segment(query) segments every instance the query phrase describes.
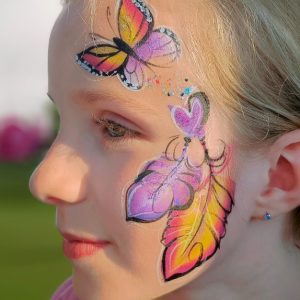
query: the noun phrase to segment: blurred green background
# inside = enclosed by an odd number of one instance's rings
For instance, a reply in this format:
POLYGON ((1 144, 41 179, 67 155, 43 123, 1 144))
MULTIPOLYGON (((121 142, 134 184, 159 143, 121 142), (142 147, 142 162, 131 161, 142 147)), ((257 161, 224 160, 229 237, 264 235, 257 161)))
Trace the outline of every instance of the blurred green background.
MULTIPOLYGON (((55 207, 50 205, 46 205, 38 201, 30 194, 28 184, 30 176, 33 171, 42 159, 51 142, 52 141, 48 141, 33 155, 21 162, 5 161, 0 162, 0 281, 0 287, 1 299, 12 299, 49 300, 51 296, 56 289, 72 272, 71 264, 64 256, 62 250, 62 239, 55 226, 55 207)), ((53 125, 53 135, 55 135, 58 129, 58 116, 56 110, 52 107, 50 111, 54 120, 53 125)))
MULTIPOLYGON (((12 0, 10 1, 0 1, 0 37, 1 51, 0 60, 0 299, 11 300, 48 300, 55 290, 65 279, 71 275, 71 264, 63 255, 61 238, 55 226, 55 208, 41 203, 31 196, 28 187, 29 177, 51 143, 50 139, 45 140, 46 132, 43 133, 41 147, 35 151, 35 143, 39 138, 25 125, 25 120, 37 127, 41 125, 48 116, 46 109, 48 85, 47 74, 47 56, 48 42, 51 29, 61 9, 60 0, 48 1, 30 0, 24 1, 12 0), (3 129, 2 125, 6 117, 16 117, 15 127, 3 129)), ((55 131, 59 122, 54 122, 49 129, 55 131)))

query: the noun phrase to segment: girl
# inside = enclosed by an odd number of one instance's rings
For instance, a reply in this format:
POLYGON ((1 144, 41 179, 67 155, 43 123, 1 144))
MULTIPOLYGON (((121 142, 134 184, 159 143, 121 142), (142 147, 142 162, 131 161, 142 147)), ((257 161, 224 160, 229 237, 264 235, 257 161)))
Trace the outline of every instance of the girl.
POLYGON ((56 226, 62 235, 64 253, 73 263, 73 275, 56 291, 52 299, 104 300, 109 299, 147 300, 152 299, 299 299, 300 253, 299 248, 300 230, 300 36, 300 4, 298 0, 281 1, 277 0, 235 1, 213 0, 167 1, 151 0, 75 0, 65 4, 51 35, 49 53, 49 96, 58 108, 61 122, 58 135, 44 159, 32 175, 30 185, 31 192, 42 201, 57 206, 56 226))

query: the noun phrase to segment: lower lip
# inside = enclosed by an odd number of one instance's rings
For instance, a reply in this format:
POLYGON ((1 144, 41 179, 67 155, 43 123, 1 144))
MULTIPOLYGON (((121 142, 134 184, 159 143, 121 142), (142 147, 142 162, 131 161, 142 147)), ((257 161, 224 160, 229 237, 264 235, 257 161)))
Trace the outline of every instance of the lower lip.
POLYGON ((68 258, 76 260, 77 259, 94 255, 96 252, 106 247, 110 243, 106 242, 96 243, 91 243, 76 241, 69 241, 65 239, 64 238, 63 245, 63 249, 64 253, 68 258))

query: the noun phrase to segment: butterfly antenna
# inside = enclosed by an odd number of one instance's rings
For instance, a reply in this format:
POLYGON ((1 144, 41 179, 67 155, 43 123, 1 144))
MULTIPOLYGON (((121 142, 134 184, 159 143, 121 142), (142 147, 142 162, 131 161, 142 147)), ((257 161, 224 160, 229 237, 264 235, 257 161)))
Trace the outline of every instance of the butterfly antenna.
POLYGON ((113 32, 116 37, 117 35, 114 30, 110 21, 111 13, 109 5, 107 8, 106 14, 107 20, 111 29, 113 32))

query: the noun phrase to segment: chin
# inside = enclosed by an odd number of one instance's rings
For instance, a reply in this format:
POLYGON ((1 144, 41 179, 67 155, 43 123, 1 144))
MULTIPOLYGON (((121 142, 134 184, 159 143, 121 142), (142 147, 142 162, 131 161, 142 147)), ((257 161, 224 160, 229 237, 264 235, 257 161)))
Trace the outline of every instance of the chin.
POLYGON ((163 296, 170 293, 177 288, 172 284, 168 284, 168 286, 164 286, 158 282, 152 284, 146 280, 136 279, 128 274, 125 276, 119 276, 120 272, 113 272, 109 269, 104 269, 101 271, 91 271, 91 265, 87 266, 84 262, 81 262, 79 267, 74 267, 73 280, 75 294, 77 295, 80 300, 150 300, 159 299, 163 296), (148 283, 145 286, 145 280, 148 283))

